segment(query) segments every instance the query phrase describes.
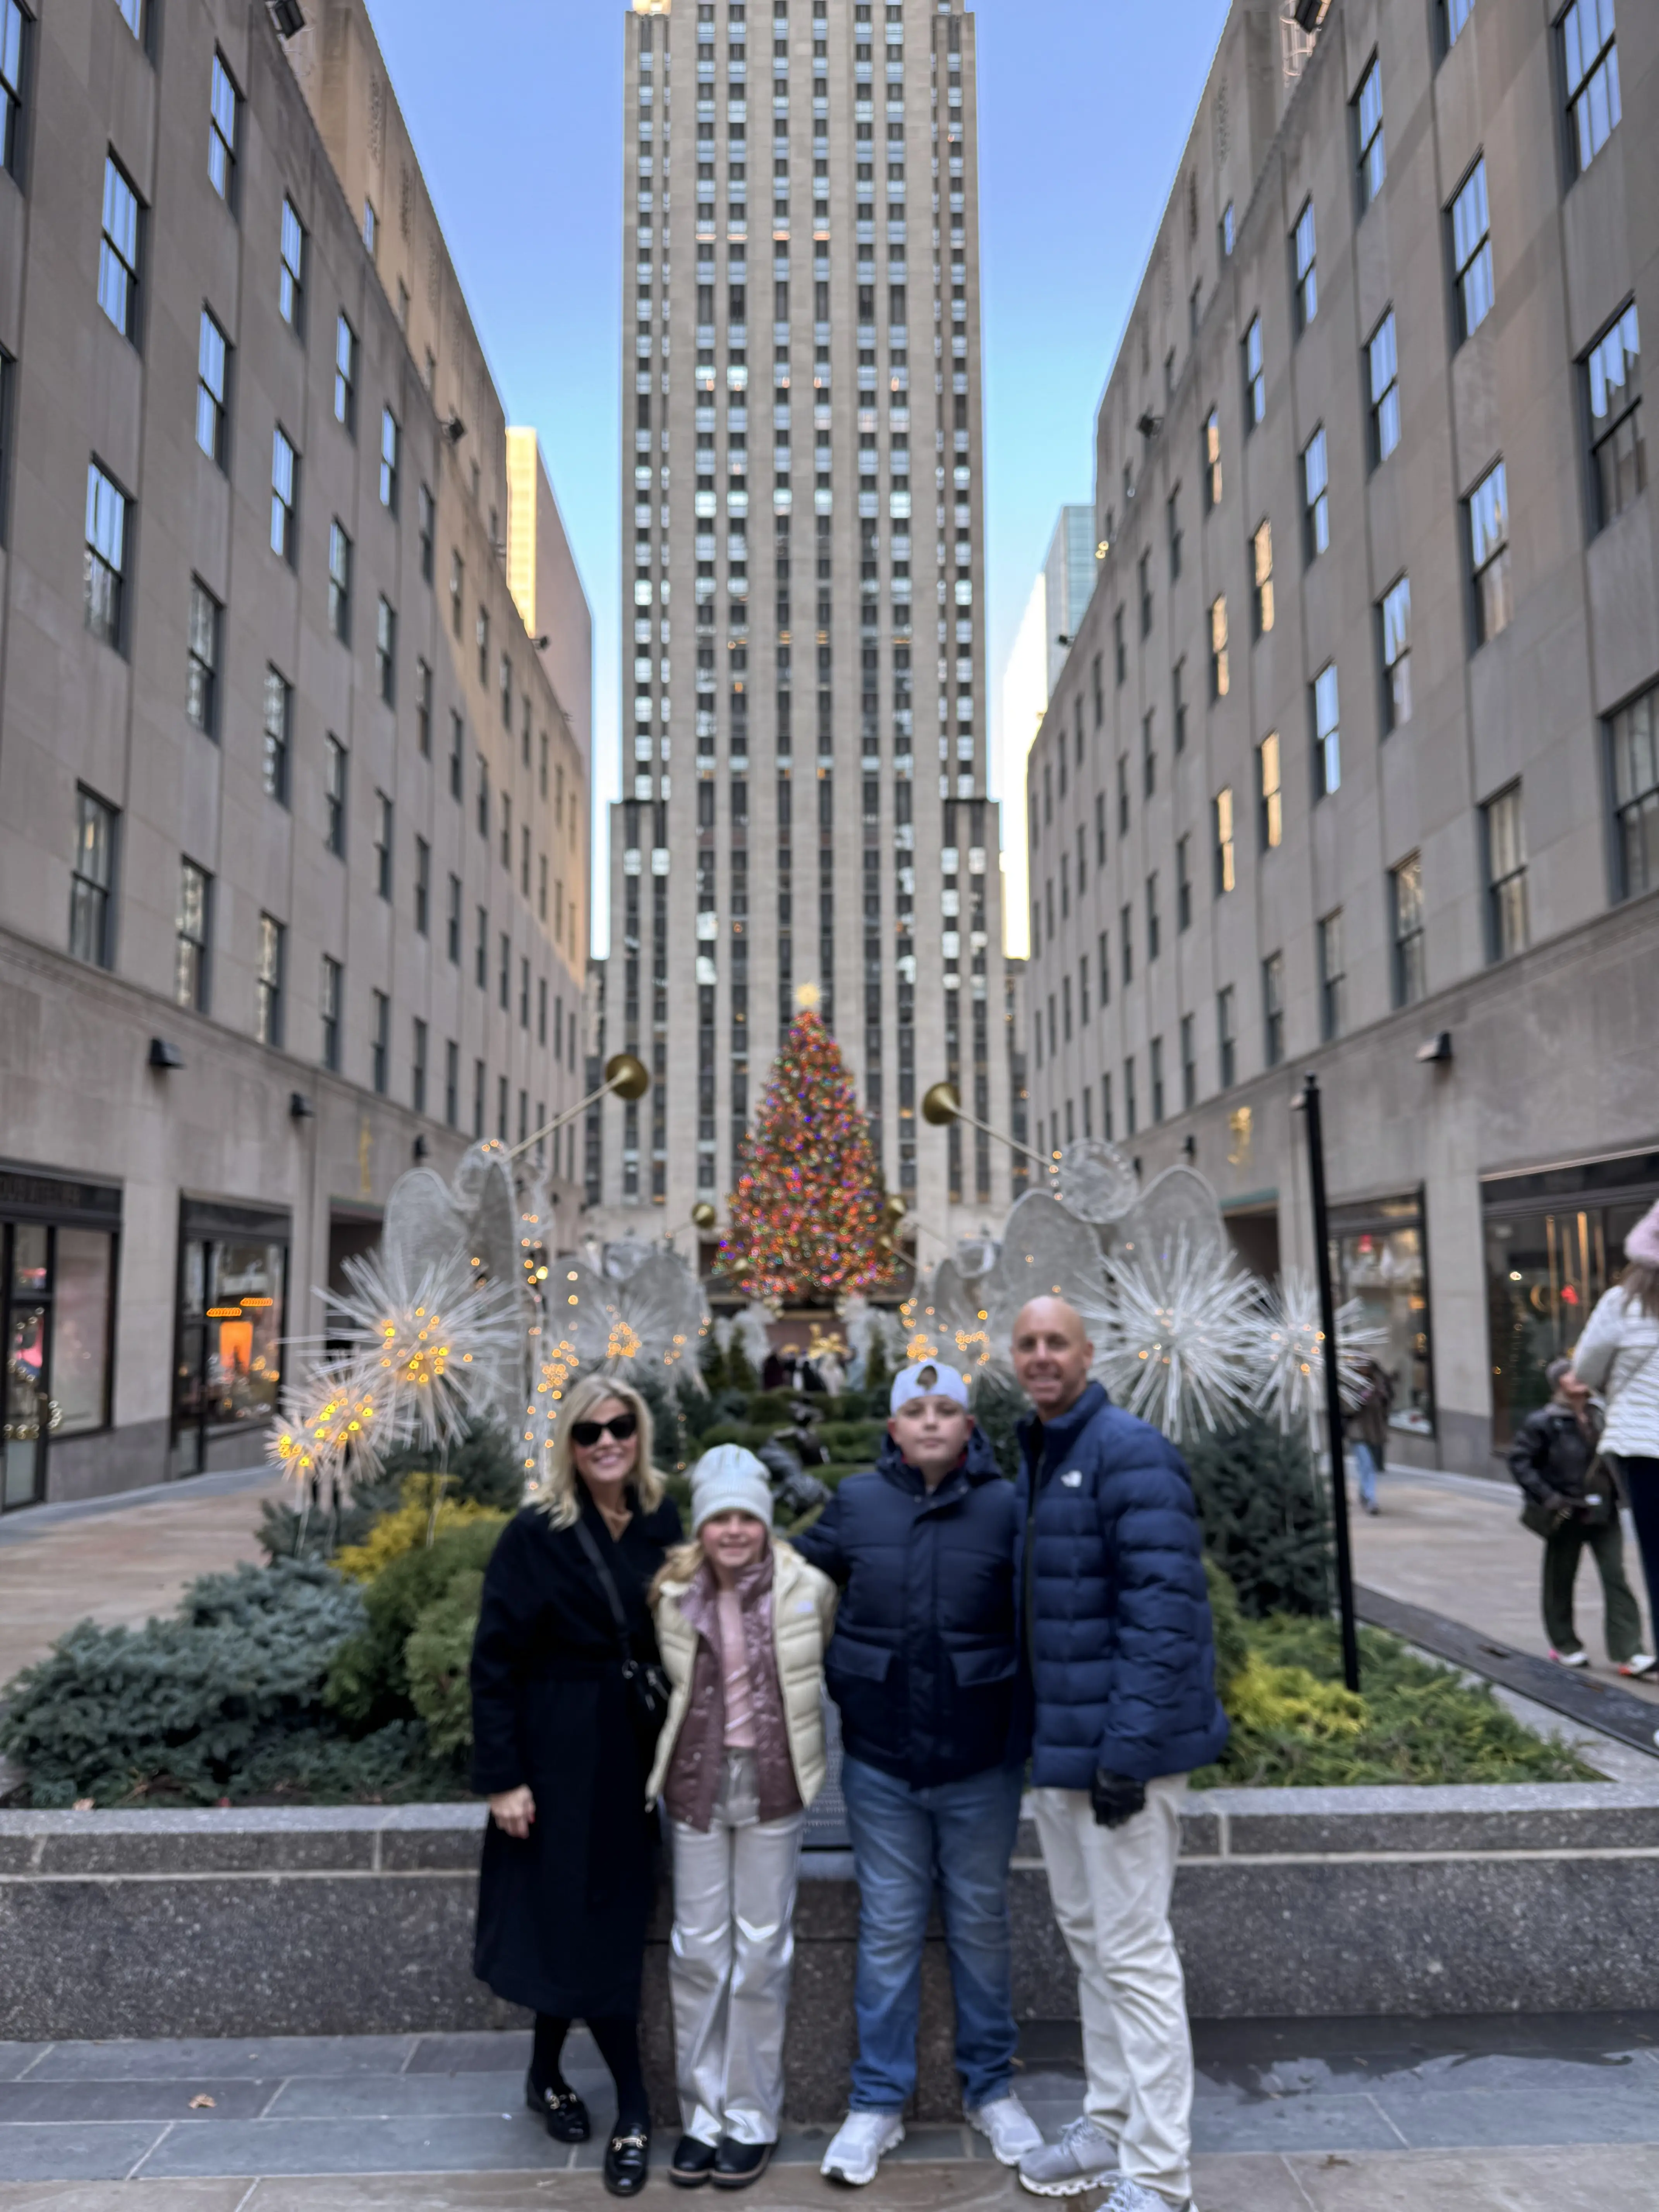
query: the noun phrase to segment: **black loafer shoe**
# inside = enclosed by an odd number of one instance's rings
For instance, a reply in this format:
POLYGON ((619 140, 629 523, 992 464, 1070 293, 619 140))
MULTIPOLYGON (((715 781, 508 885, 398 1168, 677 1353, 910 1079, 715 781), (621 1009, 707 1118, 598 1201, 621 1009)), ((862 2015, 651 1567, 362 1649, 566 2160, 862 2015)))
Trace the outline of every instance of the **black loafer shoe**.
POLYGON ((669 2171, 670 2182, 678 2187, 687 2189, 700 2187, 708 2181, 714 2169, 718 2147, 685 2134, 681 2138, 673 2155, 669 2171))
POLYGON ((562 2085, 557 2089, 539 2090, 528 2075, 525 2084, 527 2108, 543 2117, 549 2134, 555 2141, 572 2144, 589 2141, 592 2127, 584 2101, 575 2092, 562 2085))
POLYGON ((717 2147, 711 2178, 715 2187, 733 2190, 747 2187, 759 2179, 768 2167, 775 2147, 774 2143, 744 2144, 726 2136, 717 2147))
POLYGON ((641 2193, 648 2174, 649 2134, 642 2129, 613 2135, 607 2143, 603 2163, 603 2179, 605 2188, 611 2195, 626 2198, 641 2193))

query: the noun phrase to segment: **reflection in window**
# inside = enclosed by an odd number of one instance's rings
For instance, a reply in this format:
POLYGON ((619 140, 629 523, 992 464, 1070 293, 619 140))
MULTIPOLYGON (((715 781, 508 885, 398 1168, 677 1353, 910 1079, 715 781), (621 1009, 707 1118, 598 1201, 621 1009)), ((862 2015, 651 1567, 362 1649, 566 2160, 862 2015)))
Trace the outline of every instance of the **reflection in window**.
POLYGON ((1618 896, 1627 899, 1659 887, 1659 687, 1643 694, 1613 718, 1608 730, 1612 756, 1618 868, 1618 896))
POLYGON ((1561 21, 1565 84, 1568 106, 1570 145, 1578 173, 1588 168, 1622 118, 1613 0, 1573 0, 1561 21))
POLYGON ((1477 646, 1491 641, 1508 627, 1512 613, 1507 520, 1506 470, 1500 461, 1475 488, 1468 502, 1474 589, 1474 606, 1477 646))
POLYGON ((1645 453, 1643 427, 1639 329, 1637 307, 1633 301, 1589 352, 1585 365, 1597 526, 1603 526, 1637 500, 1645 488, 1645 453))
POLYGON ((1374 58, 1362 81, 1356 106, 1361 206, 1367 209, 1379 195, 1386 177, 1386 159, 1380 67, 1380 60, 1374 58))
POLYGON ((1395 319, 1391 308, 1370 338, 1368 347, 1372 464, 1378 466, 1391 455, 1400 441, 1401 422, 1395 319))
MULTIPOLYGON (((181 1255, 173 1409, 173 1473, 184 1475, 201 1470, 215 1438, 233 1437, 268 1419, 275 1409, 282 1380, 281 1356, 287 1257, 286 1243, 255 1237, 192 1236, 187 1214, 181 1255)), ((244 1443, 228 1449, 246 1450, 244 1443)))
POLYGON ((1495 301, 1495 285, 1485 161, 1482 156, 1453 203, 1452 214, 1454 274, 1458 305, 1458 339, 1467 339, 1485 321, 1495 301))
POLYGON ((1395 1431, 1425 1436, 1435 1433, 1435 1412, 1424 1231, 1420 1200, 1413 1197, 1384 1201, 1367 1210, 1363 1224, 1339 1212, 1332 1224, 1340 1298, 1358 1300, 1365 1325, 1382 1330, 1385 1342, 1376 1356, 1395 1386, 1389 1424, 1395 1431))
POLYGON ((1486 855, 1489 959, 1499 962, 1526 948, 1528 934, 1526 884, 1527 856, 1521 786, 1518 781, 1488 802, 1483 810, 1486 855))
POLYGON ((1384 597, 1381 607, 1381 623, 1385 732, 1408 723, 1412 714, 1411 661, 1411 600, 1409 579, 1402 576, 1384 597))

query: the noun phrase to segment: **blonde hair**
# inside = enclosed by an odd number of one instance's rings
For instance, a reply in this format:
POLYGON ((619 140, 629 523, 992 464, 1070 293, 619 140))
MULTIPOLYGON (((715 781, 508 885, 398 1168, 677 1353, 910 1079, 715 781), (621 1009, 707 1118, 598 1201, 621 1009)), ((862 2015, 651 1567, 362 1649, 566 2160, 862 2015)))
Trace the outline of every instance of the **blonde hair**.
POLYGON ((1631 1305, 1639 1307, 1650 1318, 1659 1319, 1659 1267, 1632 1261, 1626 1266, 1620 1279, 1631 1305))
MULTIPOLYGON (((648 1601, 653 1608, 668 1586, 690 1583, 705 1562, 705 1556, 699 1535, 676 1547, 668 1553, 650 1589, 648 1601)), ((774 1530, 768 1530, 768 1548, 774 1553, 794 1550, 787 1539, 774 1530)))
POLYGON ((555 1432, 551 1463, 535 1503, 558 1530, 573 1527, 580 1515, 580 1478, 574 1464, 572 1431, 576 1423, 592 1418, 597 1408, 611 1401, 631 1409, 636 1420, 636 1457, 629 1481, 645 1513, 653 1510, 664 1497, 665 1485, 653 1459, 653 1433, 650 1408, 638 1391, 627 1382, 595 1373, 579 1381, 564 1401, 555 1432))

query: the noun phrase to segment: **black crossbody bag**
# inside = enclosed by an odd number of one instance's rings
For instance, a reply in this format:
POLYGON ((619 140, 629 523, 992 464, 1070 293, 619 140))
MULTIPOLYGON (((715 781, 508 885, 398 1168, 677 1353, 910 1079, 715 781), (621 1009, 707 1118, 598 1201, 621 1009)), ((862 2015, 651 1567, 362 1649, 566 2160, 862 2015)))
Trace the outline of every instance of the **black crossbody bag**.
POLYGON ((655 1758, 658 1741, 667 1718, 671 1693, 667 1675, 659 1663, 638 1660, 633 1653, 623 1607, 613 1577, 584 1520, 577 1520, 574 1529, 607 1598, 617 1633, 629 1721, 639 1760, 642 1781, 649 1774, 655 1758))

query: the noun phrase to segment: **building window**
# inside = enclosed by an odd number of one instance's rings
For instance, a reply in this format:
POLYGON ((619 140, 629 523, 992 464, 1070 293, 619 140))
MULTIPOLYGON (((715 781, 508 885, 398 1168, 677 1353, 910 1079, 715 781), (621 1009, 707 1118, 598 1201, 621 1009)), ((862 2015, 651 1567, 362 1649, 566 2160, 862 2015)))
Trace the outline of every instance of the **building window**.
POLYGON ((270 550, 293 566, 297 559, 297 538, 295 527, 298 475, 298 458, 289 440, 279 425, 273 433, 270 519, 270 550))
POLYGON ((1133 908, 1126 903, 1120 911, 1120 945, 1121 980, 1126 987, 1132 983, 1133 977, 1133 908))
POLYGON ((1495 286, 1485 161, 1482 156, 1454 200, 1451 214, 1455 284, 1457 304, 1457 331, 1460 343, 1470 337, 1486 319, 1495 302, 1495 286))
POLYGON ((416 713, 417 750, 422 757, 430 758, 433 672, 430 666, 424 659, 417 658, 416 667, 416 713))
POLYGON ((1259 842, 1264 850, 1278 849, 1283 840, 1283 805, 1281 748, 1278 732, 1269 732, 1257 750, 1259 821, 1259 842))
POLYGON ((1197 1104, 1198 1089, 1195 1035, 1195 1018, 1191 1013, 1181 1016, 1179 1032, 1183 1110, 1190 1110, 1197 1104))
POLYGON ((1293 240, 1298 325, 1304 331, 1316 317, 1318 307, 1316 216, 1311 198, 1304 208, 1296 224, 1293 240))
POLYGON ((429 915, 431 866, 431 848, 427 840, 417 836, 415 841, 416 868, 414 890, 414 921, 416 933, 423 937, 429 936, 429 915))
POLYGON ((400 428, 391 410, 386 407, 383 410, 379 482, 380 504, 395 515, 398 511, 400 453, 400 428))
POLYGON ((1355 106, 1361 211, 1370 207, 1380 194, 1386 175, 1386 163, 1380 59, 1374 57, 1361 82, 1355 106))
POLYGON ((435 504, 431 489, 422 482, 418 488, 417 504, 419 555, 421 574, 424 582, 429 586, 434 581, 435 504))
POLYGON ((390 997, 386 993, 375 988, 372 993, 371 1055, 371 1086, 376 1094, 384 1096, 387 1091, 390 1022, 390 997))
POLYGON ((124 337, 137 342, 141 229, 142 219, 139 200, 131 182, 112 155, 106 155, 104 179, 102 222, 97 296, 109 320, 124 337))
POLYGON ((209 1006, 209 945, 211 880, 207 872, 189 859, 181 860, 175 935, 175 999, 179 1006, 205 1013, 209 1006))
POLYGON ((414 1111, 423 1115, 427 1109, 427 1085, 428 1048, 428 1024, 421 1018, 414 1018, 412 1030, 411 1079, 411 1105, 414 1111))
POLYGON ((1145 890, 1146 927, 1146 959, 1149 963, 1158 957, 1161 948, 1161 927, 1158 899, 1158 875, 1155 871, 1146 878, 1145 890))
POLYGON ((1341 777, 1339 684, 1335 663, 1328 664, 1316 678, 1313 689, 1315 729, 1315 788, 1317 798, 1332 795, 1340 788, 1341 777))
POLYGON ((1378 466, 1390 456, 1400 442, 1401 425, 1395 316, 1391 308, 1382 319, 1368 343, 1371 462, 1378 466))
POLYGON ((212 62, 210 100, 209 165, 210 183, 222 199, 234 210, 235 204, 238 114, 241 98, 217 50, 212 62))
POLYGON ((319 988, 319 1012, 322 1066, 329 1072, 338 1073, 341 1063, 341 1029, 343 992, 343 964, 325 953, 320 959, 319 988))
POLYGON ((452 712, 452 738, 449 759, 449 783, 450 794, 458 805, 463 801, 464 763, 465 738, 464 720, 459 712, 452 712))
POLYGON ((1113 613, 1113 628, 1115 675, 1116 684, 1121 687, 1127 680, 1127 666, 1124 626, 1124 611, 1120 605, 1113 613))
POLYGON ((1285 985, 1283 952, 1276 952, 1264 958, 1261 968, 1264 1024, 1264 1058, 1268 1068, 1281 1064, 1285 1054, 1285 985))
POLYGON ((18 0, 0 0, 0 167, 15 175, 21 155, 23 93, 33 19, 23 12, 18 0))
POLYGON ((386 793, 376 791, 376 823, 374 842, 375 884, 377 894, 383 901, 390 902, 392 896, 394 821, 393 801, 386 793))
POLYGON ((1488 957, 1496 963, 1525 949, 1528 940, 1526 885, 1527 860, 1521 784, 1517 782, 1493 798, 1483 808, 1487 888, 1488 957))
POLYGON ((1183 538, 1180 521, 1179 507, 1180 493, 1178 489, 1169 496, 1166 507, 1169 553, 1169 573, 1172 583, 1179 579, 1182 574, 1183 538))
POLYGON ((1638 498, 1645 488, 1645 459, 1641 392, 1639 331, 1637 307, 1633 301, 1591 349, 1585 363, 1593 479, 1595 527, 1603 527, 1638 498))
POLYGON ((353 544, 337 518, 331 523, 328 562, 329 627, 338 641, 349 646, 353 544))
POLYGON ((459 1098, 459 1053, 458 1042, 451 1039, 445 1043, 445 1094, 444 1119, 447 1126, 453 1129, 458 1125, 459 1098))
POLYGON ((1631 898, 1659 887, 1659 687, 1648 691, 1612 718, 1609 727, 1615 824, 1618 897, 1631 898))
POLYGON ((1396 1009, 1417 1004, 1426 995, 1426 986, 1423 911, 1422 863, 1420 855, 1413 855, 1393 869, 1389 875, 1390 920, 1393 951, 1393 994, 1396 1009))
POLYGON ((1440 0, 1439 13, 1441 21, 1443 49, 1448 52, 1469 21, 1474 10, 1475 0, 1440 0))
MULTIPOLYGON (((1176 663, 1171 672, 1173 742, 1175 753, 1179 754, 1184 752, 1187 738, 1187 711, 1184 696, 1184 658, 1176 663)), ((1103 861, 1103 849, 1100 856, 1103 861)))
POLYGON ((347 749, 336 736, 330 732, 325 739, 325 849, 343 859, 346 848, 347 803, 349 783, 349 763, 347 749))
POLYGON ((378 601, 376 635, 376 668, 378 690, 383 702, 390 706, 395 706, 395 680, 397 615, 383 595, 378 601))
POLYGON ((1273 573, 1273 559, 1271 523, 1265 519, 1258 526, 1252 538, 1254 575, 1254 613, 1255 634, 1258 637, 1271 633, 1274 625, 1275 611, 1273 573))
POLYGON ((1326 434, 1322 426, 1315 434, 1302 454, 1304 557, 1310 564, 1329 548, 1330 536, 1328 453, 1326 434))
POLYGON ((293 688, 274 667, 267 666, 263 688, 263 785, 266 794, 286 806, 289 797, 289 766, 292 729, 293 688))
POLYGON ((1322 1036, 1326 1042, 1333 1041, 1343 1035, 1346 1025, 1346 966, 1342 913, 1340 908, 1318 922, 1318 945, 1322 1036))
POLYGON ((1378 613, 1382 670, 1383 729, 1386 734, 1410 721, 1412 714, 1411 656, 1411 599, 1409 579, 1402 576, 1382 599, 1378 613))
POLYGON ((1219 1076, 1221 1089, 1231 1089, 1237 1080, 1236 993, 1233 985, 1222 988, 1217 996, 1217 1018, 1219 1076))
POLYGON ((1599 154, 1621 118, 1621 102, 1613 0, 1573 0, 1560 20, 1567 108, 1569 147, 1575 173, 1582 173, 1599 154))
POLYGON ((190 586, 186 694, 186 718, 202 732, 210 737, 216 735, 217 680, 221 647, 222 607, 198 579, 192 576, 190 586))
POLYGON ((459 966, 461 957, 462 920, 462 884, 459 877, 451 872, 447 878, 447 957, 451 963, 459 966))
POLYGON ((1476 645, 1481 645, 1499 635, 1510 624, 1512 611, 1507 522, 1506 467, 1500 462, 1481 480, 1469 497, 1468 508, 1476 645))
POLYGON ((1154 1125, 1161 1124, 1165 1117, 1165 1096, 1164 1070, 1164 1046, 1162 1036, 1152 1038, 1149 1046, 1152 1115, 1154 1125))
POLYGON ((6 544, 6 501, 15 365, 10 356, 0 349, 0 547, 6 544))
POLYGON ((1210 611, 1210 668, 1212 700, 1227 697, 1230 689, 1230 676, 1227 613, 1224 594, 1212 603, 1210 611))
POLYGON ((222 470, 227 456, 228 340, 212 314, 204 307, 201 315, 198 345, 198 378, 196 409, 196 437, 199 448, 222 470))
POLYGON ((1139 564, 1139 631, 1143 639, 1151 635, 1154 618, 1154 601, 1151 577, 1152 553, 1149 550, 1142 554, 1139 564))
POLYGON ((123 647, 128 500, 94 461, 88 469, 86 526, 85 580, 85 617, 87 628, 102 641, 119 650, 123 647))
POLYGON ((1203 430, 1201 470, 1205 488, 1206 511, 1213 511, 1220 506, 1223 492, 1223 474, 1218 410, 1212 408, 1206 419, 1203 430))
POLYGON ((1243 345, 1246 429, 1258 426, 1265 419, 1265 378, 1263 337, 1261 319, 1259 313, 1254 317, 1246 331, 1243 345))
POLYGON ((372 260, 378 259, 378 215, 372 201, 365 198, 362 233, 364 245, 372 260))
POLYGON ((334 396, 334 411, 337 421, 343 426, 349 435, 355 436, 356 423, 356 386, 358 345, 356 332, 343 313, 337 317, 334 396))
POLYGON ((285 948, 285 926, 264 912, 259 915, 256 978, 255 1032, 258 1042, 278 1048, 283 1042, 283 978, 285 948))
POLYGON ((1176 841, 1176 850, 1178 933, 1185 932, 1191 925, 1193 906, 1191 877, 1191 837, 1184 835, 1176 841))
POLYGON ((1224 208, 1220 222, 1220 236, 1223 258, 1231 258, 1235 249, 1236 239, 1235 204, 1230 200, 1224 208))
POLYGON ((106 969, 113 965, 112 907, 118 817, 117 811, 84 787, 77 787, 76 847, 72 864, 69 948, 72 957, 106 969))
POLYGON ((118 10, 141 46, 144 43, 144 16, 143 0, 115 0, 118 10))
POLYGON ((1233 793, 1231 787, 1221 789, 1213 803, 1213 887, 1217 896, 1233 891, 1237 885, 1235 815, 1233 793))
POLYGON ((292 202, 285 198, 283 204, 280 235, 279 313, 297 332, 304 332, 304 294, 306 233, 292 202))

